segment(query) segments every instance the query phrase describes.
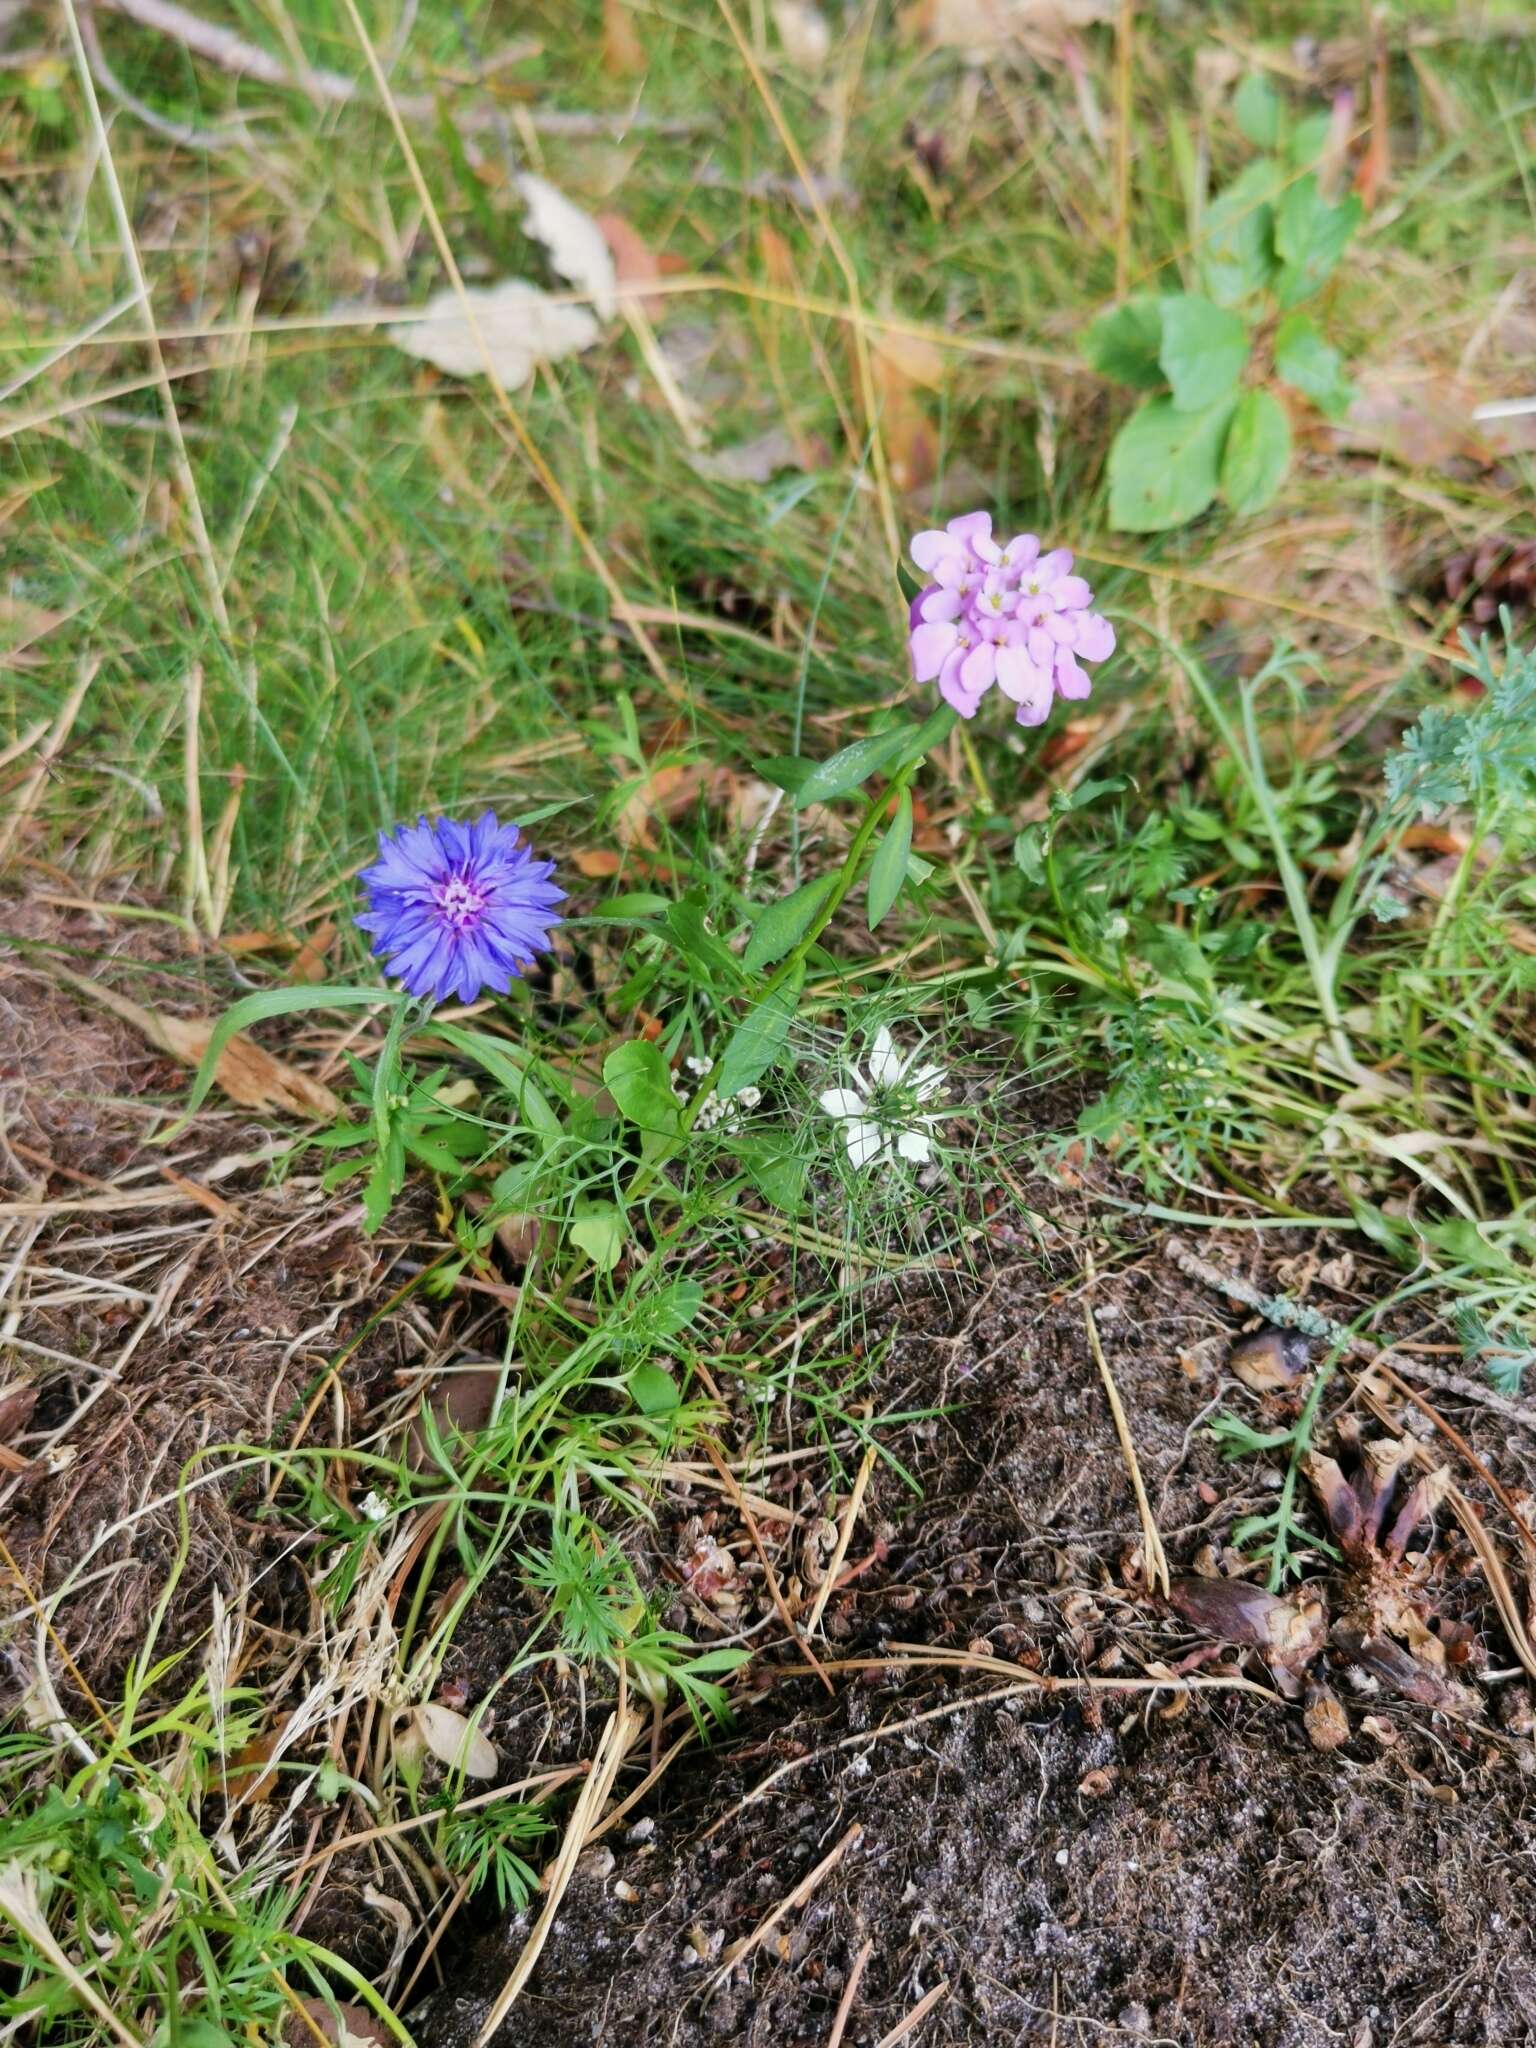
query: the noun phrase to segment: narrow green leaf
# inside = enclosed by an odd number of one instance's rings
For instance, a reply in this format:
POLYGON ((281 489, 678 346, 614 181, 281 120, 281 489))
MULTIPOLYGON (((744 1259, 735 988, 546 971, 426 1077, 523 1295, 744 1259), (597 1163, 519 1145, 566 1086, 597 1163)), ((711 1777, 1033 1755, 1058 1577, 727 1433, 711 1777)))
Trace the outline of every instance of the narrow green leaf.
POLYGON ((1173 405, 1182 411, 1199 412, 1214 405, 1234 393, 1251 346, 1245 324, 1236 314, 1196 294, 1170 294, 1161 300, 1162 336, 1159 363, 1172 389, 1173 405))
POLYGON ((906 877, 913 830, 913 806, 910 792, 904 789, 900 795, 895 815, 882 837, 871 862, 868 878, 867 911, 869 929, 873 932, 885 918, 896 901, 906 877))
POLYGON ((533 1063, 531 1056, 520 1049, 486 1033, 473 1031, 452 1023, 432 1022, 429 1026, 430 1034, 465 1054, 503 1086, 525 1116, 531 1128, 546 1135, 558 1135, 564 1130, 560 1119, 541 1088, 532 1079, 528 1069, 533 1063))
POLYGON ((658 1044, 637 1038, 621 1044, 609 1054, 603 1065, 603 1080, 622 1115, 645 1130, 672 1132, 678 1128, 680 1105, 673 1091, 670 1066, 658 1044))
POLYGON ((752 763, 755 774, 793 796, 817 765, 799 756, 778 756, 752 763))
POLYGON ((407 999, 402 993, 378 986, 337 985, 276 988, 250 995, 235 1003, 215 1024, 195 1076, 182 1118, 150 1142, 167 1144, 184 1131, 213 1086, 219 1060, 232 1038, 250 1026, 280 1014, 370 1004, 384 1006, 404 1004, 407 999))
POLYGON ((888 731, 853 743, 814 767, 793 793, 795 808, 802 809, 814 802, 825 802, 848 793, 898 756, 910 752, 916 730, 910 724, 903 724, 888 731))
POLYGON ((781 958, 800 940, 829 896, 838 878, 836 870, 805 884, 787 896, 767 905, 757 919, 743 959, 744 966, 750 972, 757 972, 781 958))
POLYGON ((1230 398, 1202 412, 1180 411, 1167 398, 1155 397, 1145 401, 1121 428, 1111 449, 1109 467, 1111 524, 1126 532, 1155 532, 1177 527, 1205 511, 1215 497, 1219 482, 1221 449, 1234 406, 1230 398))
POLYGON ((1291 458, 1291 431, 1285 408, 1271 391, 1258 389, 1245 392, 1237 405, 1227 436, 1221 466, 1221 494, 1236 514, 1257 512, 1274 498, 1288 470, 1291 458))
POLYGON ((783 1052, 796 1011, 804 975, 803 966, 781 986, 759 1001, 737 1025, 723 1052, 717 1088, 721 1099, 727 1099, 758 1080, 783 1052))

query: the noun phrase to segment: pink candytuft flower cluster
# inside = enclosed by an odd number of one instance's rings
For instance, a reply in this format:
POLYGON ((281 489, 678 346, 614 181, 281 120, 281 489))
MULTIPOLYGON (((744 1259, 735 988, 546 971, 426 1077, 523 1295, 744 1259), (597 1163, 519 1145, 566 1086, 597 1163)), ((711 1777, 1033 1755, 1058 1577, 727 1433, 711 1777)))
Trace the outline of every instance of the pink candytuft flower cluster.
POLYGON ((1115 634, 1108 620, 1091 610, 1092 589, 1073 569, 1073 554, 1064 548, 1042 553, 1037 536, 1020 534, 1001 547, 991 536, 991 514, 979 511, 951 520, 946 529, 921 531, 911 542, 912 559, 933 581, 914 599, 911 609, 911 653, 917 682, 938 681, 942 697, 964 717, 971 718, 993 683, 1017 706, 1017 722, 1031 727, 1045 722, 1055 695, 1074 701, 1089 697, 1092 679, 1081 663, 1102 661, 1115 650, 1115 634))

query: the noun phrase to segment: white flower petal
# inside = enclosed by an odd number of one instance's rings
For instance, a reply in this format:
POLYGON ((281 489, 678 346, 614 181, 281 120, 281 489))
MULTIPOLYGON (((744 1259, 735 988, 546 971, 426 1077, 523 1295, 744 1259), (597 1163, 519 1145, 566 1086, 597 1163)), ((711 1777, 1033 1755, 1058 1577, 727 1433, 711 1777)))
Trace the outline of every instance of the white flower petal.
POLYGON ((866 1099, 854 1090, 845 1088, 834 1088, 823 1092, 819 1098, 820 1107, 829 1115, 840 1118, 859 1117, 867 1107, 866 1099))
POLYGON ((897 1139, 897 1149, 902 1158, 919 1163, 927 1163, 931 1156, 931 1148, 928 1136, 920 1130, 903 1130, 897 1139))
POLYGON ((850 1162, 857 1168, 866 1167, 876 1161, 885 1147, 885 1135, 879 1124, 856 1118, 848 1120, 844 1135, 850 1162))
POLYGON ((934 1063, 919 1069, 910 1079, 919 1101, 928 1101, 943 1092, 946 1080, 946 1070, 934 1063))
POLYGON ((903 1062, 896 1049, 889 1030, 883 1024, 876 1032, 871 1044, 868 1057, 871 1076, 877 1086, 892 1086, 900 1080, 903 1070, 903 1062))

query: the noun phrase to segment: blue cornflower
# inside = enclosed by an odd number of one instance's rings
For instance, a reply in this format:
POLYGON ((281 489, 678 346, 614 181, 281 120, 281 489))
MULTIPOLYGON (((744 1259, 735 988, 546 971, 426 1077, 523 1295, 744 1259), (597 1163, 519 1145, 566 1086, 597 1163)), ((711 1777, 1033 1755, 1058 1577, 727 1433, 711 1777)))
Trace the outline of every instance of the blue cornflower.
POLYGON ((515 825, 503 826, 489 809, 475 823, 425 820, 379 836, 380 860, 360 874, 368 894, 368 909, 355 922, 373 936, 373 950, 413 996, 441 1001, 454 994, 467 1003, 486 988, 501 994, 532 965, 533 956, 548 945, 551 928, 561 922, 554 909, 566 894, 551 882, 554 861, 537 861, 515 825))

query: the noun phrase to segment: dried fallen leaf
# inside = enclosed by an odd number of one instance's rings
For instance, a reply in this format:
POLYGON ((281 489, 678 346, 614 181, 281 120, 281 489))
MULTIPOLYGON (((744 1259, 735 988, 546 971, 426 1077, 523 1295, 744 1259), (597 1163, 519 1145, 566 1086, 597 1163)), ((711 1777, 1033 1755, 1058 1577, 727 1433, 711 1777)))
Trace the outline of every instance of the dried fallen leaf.
POLYGON ((301 946, 291 965, 290 974, 294 982, 319 983, 326 978, 328 952, 335 939, 337 928, 335 922, 328 919, 321 923, 301 946))
POLYGON ((515 182, 528 208, 523 221, 524 231, 545 244, 553 269, 589 298, 593 310, 602 319, 610 319, 617 311, 616 276, 613 256, 597 222, 548 181, 531 173, 521 173, 515 182))
POLYGON ((880 425, 892 483, 899 492, 919 489, 933 477, 937 466, 937 434, 917 392, 932 385, 941 373, 933 358, 938 354, 930 345, 906 337, 882 335, 871 349, 871 363, 880 403, 880 425))
POLYGON ((461 1770, 467 1776, 479 1779, 492 1779, 499 1773, 500 1761, 494 1746, 465 1716, 436 1702, 423 1702, 413 1710, 412 1719, 415 1730, 429 1751, 450 1769, 461 1770))
POLYGON ((0 1444, 12 1442, 21 1434, 29 1422, 38 1398, 38 1388, 34 1385, 23 1383, 0 1388, 0 1444))
POLYGON ((279 1778, 279 1771, 272 1766, 272 1760, 292 1719, 291 1712, 279 1715, 270 1727, 245 1744, 231 1756, 224 1777, 224 1786, 228 1794, 248 1804, 264 1804, 270 1800, 279 1778))
MULTIPOLYGON (((432 1384, 427 1397, 428 1412, 440 1436, 450 1439, 459 1434, 472 1435, 484 1427, 491 1417, 501 1376, 499 1368, 493 1365, 473 1365, 443 1371, 432 1384)), ((422 1470, 430 1461, 426 1432, 419 1414, 412 1421, 406 1437, 406 1457, 413 1470, 422 1470)))
MULTIPOLYGON (((338 2048, 390 2048, 394 2038, 379 2019, 364 2006, 354 2003, 339 2003, 333 2008, 319 1997, 299 2000, 305 2014, 319 2029, 323 2039, 338 2048)), ((285 2022, 283 2037, 285 2048, 315 2048, 315 2035, 312 2027, 292 2012, 285 2022)))
POLYGON ((781 471, 799 466, 799 456, 795 441, 784 426, 776 426, 751 440, 710 453, 697 453, 688 458, 697 473, 709 479, 728 482, 764 484, 781 471))
POLYGON ((602 337, 599 323, 585 307, 561 303, 524 279, 508 279, 489 287, 464 289, 480 336, 473 331, 456 290, 447 289, 432 296, 418 320, 386 329, 388 337, 401 350, 459 378, 485 375, 487 353, 498 382, 511 389, 524 384, 539 362, 551 362, 593 346, 602 337))
POLYGON ((905 17, 920 39, 932 46, 960 49, 971 62, 983 61, 1016 43, 1035 56, 1056 57, 1072 30, 1115 18, 1115 0, 920 0, 905 17))
POLYGON ((623 76, 639 73, 646 68, 645 53, 625 0, 603 0, 602 14, 603 38, 602 45, 603 67, 610 75, 623 76))
POLYGON ((831 31, 825 16, 810 0, 773 0, 772 14, 784 52, 791 63, 804 70, 815 71, 824 67, 831 52, 831 31))
MULTIPOLYGON (((606 211, 595 216, 595 223, 600 230, 612 256, 618 284, 629 289, 642 288, 658 281, 663 273, 662 261, 645 239, 624 216, 615 212, 606 211)), ((664 294, 649 293, 639 299, 640 308, 649 317, 655 320, 665 309, 668 302, 664 294)))
MULTIPOLYGON (((226 1043, 215 1069, 215 1082, 234 1103, 261 1113, 281 1112, 310 1120, 333 1120, 342 1113, 341 1102, 325 1084, 265 1052, 255 1041, 238 1032, 226 1043)), ((55 967, 55 975, 94 1002, 114 1012, 140 1032, 150 1044, 191 1068, 200 1065, 214 1029, 211 1020, 179 1017, 144 1007, 105 984, 91 982, 55 967)))

